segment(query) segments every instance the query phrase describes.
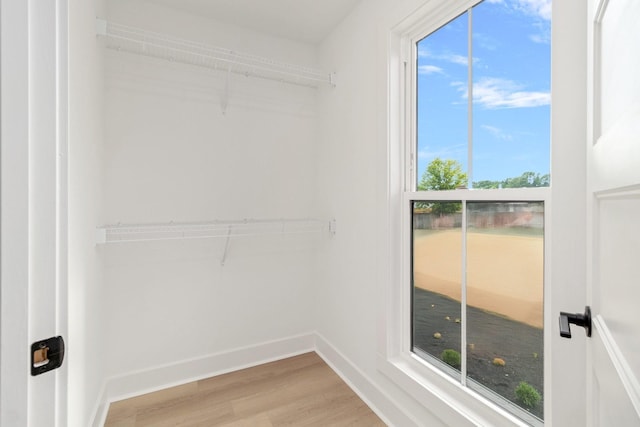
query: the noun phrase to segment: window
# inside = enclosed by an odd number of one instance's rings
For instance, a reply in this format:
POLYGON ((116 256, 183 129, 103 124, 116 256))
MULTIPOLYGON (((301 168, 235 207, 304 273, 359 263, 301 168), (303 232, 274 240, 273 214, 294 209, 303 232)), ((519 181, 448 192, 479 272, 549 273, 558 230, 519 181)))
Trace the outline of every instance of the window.
POLYGON ((414 53, 409 86, 411 136, 407 152, 405 193, 402 201, 404 218, 410 305, 410 352, 425 363, 453 378, 464 388, 470 389, 532 425, 541 425, 544 418, 544 342, 543 317, 545 207, 549 199, 550 101, 550 1, 486 0, 465 11, 444 25, 410 42, 414 53))
POLYGON ((420 185, 423 173, 434 159, 451 160, 462 167, 469 180, 468 187, 479 189, 549 186, 550 114, 550 1, 488 0, 479 4, 415 43, 416 59, 416 112, 417 168, 415 178, 419 189, 428 189, 420 185))

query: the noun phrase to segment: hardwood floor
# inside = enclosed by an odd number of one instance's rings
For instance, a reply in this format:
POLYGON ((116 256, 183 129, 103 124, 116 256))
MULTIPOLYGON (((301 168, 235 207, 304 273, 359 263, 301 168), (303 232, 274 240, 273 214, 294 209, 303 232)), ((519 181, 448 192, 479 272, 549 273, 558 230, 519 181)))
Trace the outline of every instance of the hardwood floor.
POLYGON ((337 375, 316 353, 312 352, 294 357, 202 380, 117 402, 111 404, 105 427, 171 426, 273 427, 280 426, 380 426, 385 425, 371 410, 337 375))

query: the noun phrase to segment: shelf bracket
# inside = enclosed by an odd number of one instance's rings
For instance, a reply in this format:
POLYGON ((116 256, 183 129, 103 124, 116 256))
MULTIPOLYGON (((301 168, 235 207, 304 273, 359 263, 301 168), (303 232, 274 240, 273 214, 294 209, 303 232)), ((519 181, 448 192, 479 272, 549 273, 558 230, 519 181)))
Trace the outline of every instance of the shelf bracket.
POLYGON ((221 259, 221 266, 224 266, 225 264, 226 259, 228 251, 230 241, 232 232, 232 227, 233 226, 229 225, 223 255, 221 259))
POLYGON ((96 244, 105 244, 107 241, 107 232, 106 228, 97 228, 96 231, 96 244))
POLYGON ((228 67, 225 79, 225 83, 221 97, 220 101, 221 105, 221 110, 223 115, 226 115, 227 110, 228 106, 229 97, 229 93, 230 77, 231 69, 232 68, 228 67))
POLYGON ((335 236, 336 232, 336 222, 335 218, 329 221, 328 230, 331 236, 335 236))
POLYGON ((100 36, 107 36, 107 21, 103 19, 96 18, 96 34, 100 36))

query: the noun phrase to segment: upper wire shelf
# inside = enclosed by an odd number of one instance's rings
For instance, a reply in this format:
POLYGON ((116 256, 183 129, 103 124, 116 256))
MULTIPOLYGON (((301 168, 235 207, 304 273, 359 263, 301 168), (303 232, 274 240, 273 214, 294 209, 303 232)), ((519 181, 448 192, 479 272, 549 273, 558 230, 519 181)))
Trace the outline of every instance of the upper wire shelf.
POLYGON ((279 81, 291 84, 316 88, 322 85, 328 85, 335 86, 332 73, 327 73, 317 69, 281 62, 255 55, 238 52, 224 48, 211 46, 115 23, 101 19, 97 19, 96 26, 97 34, 106 38, 108 48, 117 50, 206 68, 279 81))
POLYGON ((220 221, 185 223, 129 224, 120 224, 97 227, 96 243, 100 244, 182 239, 226 238, 245 236, 253 236, 287 234, 299 234, 328 232, 335 235, 335 220, 327 221, 312 219, 294 219, 260 220, 247 219, 236 221, 220 221))

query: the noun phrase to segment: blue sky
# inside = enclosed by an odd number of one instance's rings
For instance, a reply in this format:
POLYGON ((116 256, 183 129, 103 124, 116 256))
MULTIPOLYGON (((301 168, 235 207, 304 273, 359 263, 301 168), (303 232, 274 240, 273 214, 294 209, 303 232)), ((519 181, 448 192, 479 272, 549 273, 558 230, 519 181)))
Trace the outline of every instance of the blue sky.
MULTIPOLYGON (((486 180, 498 180, 518 176, 527 171, 549 174, 550 125, 550 26, 551 0, 487 0, 473 8, 472 55, 473 61, 473 181, 486 180)), ((418 43, 418 99, 417 103, 418 181, 427 164, 437 157, 457 160, 468 170, 468 17, 465 13, 418 43)))

